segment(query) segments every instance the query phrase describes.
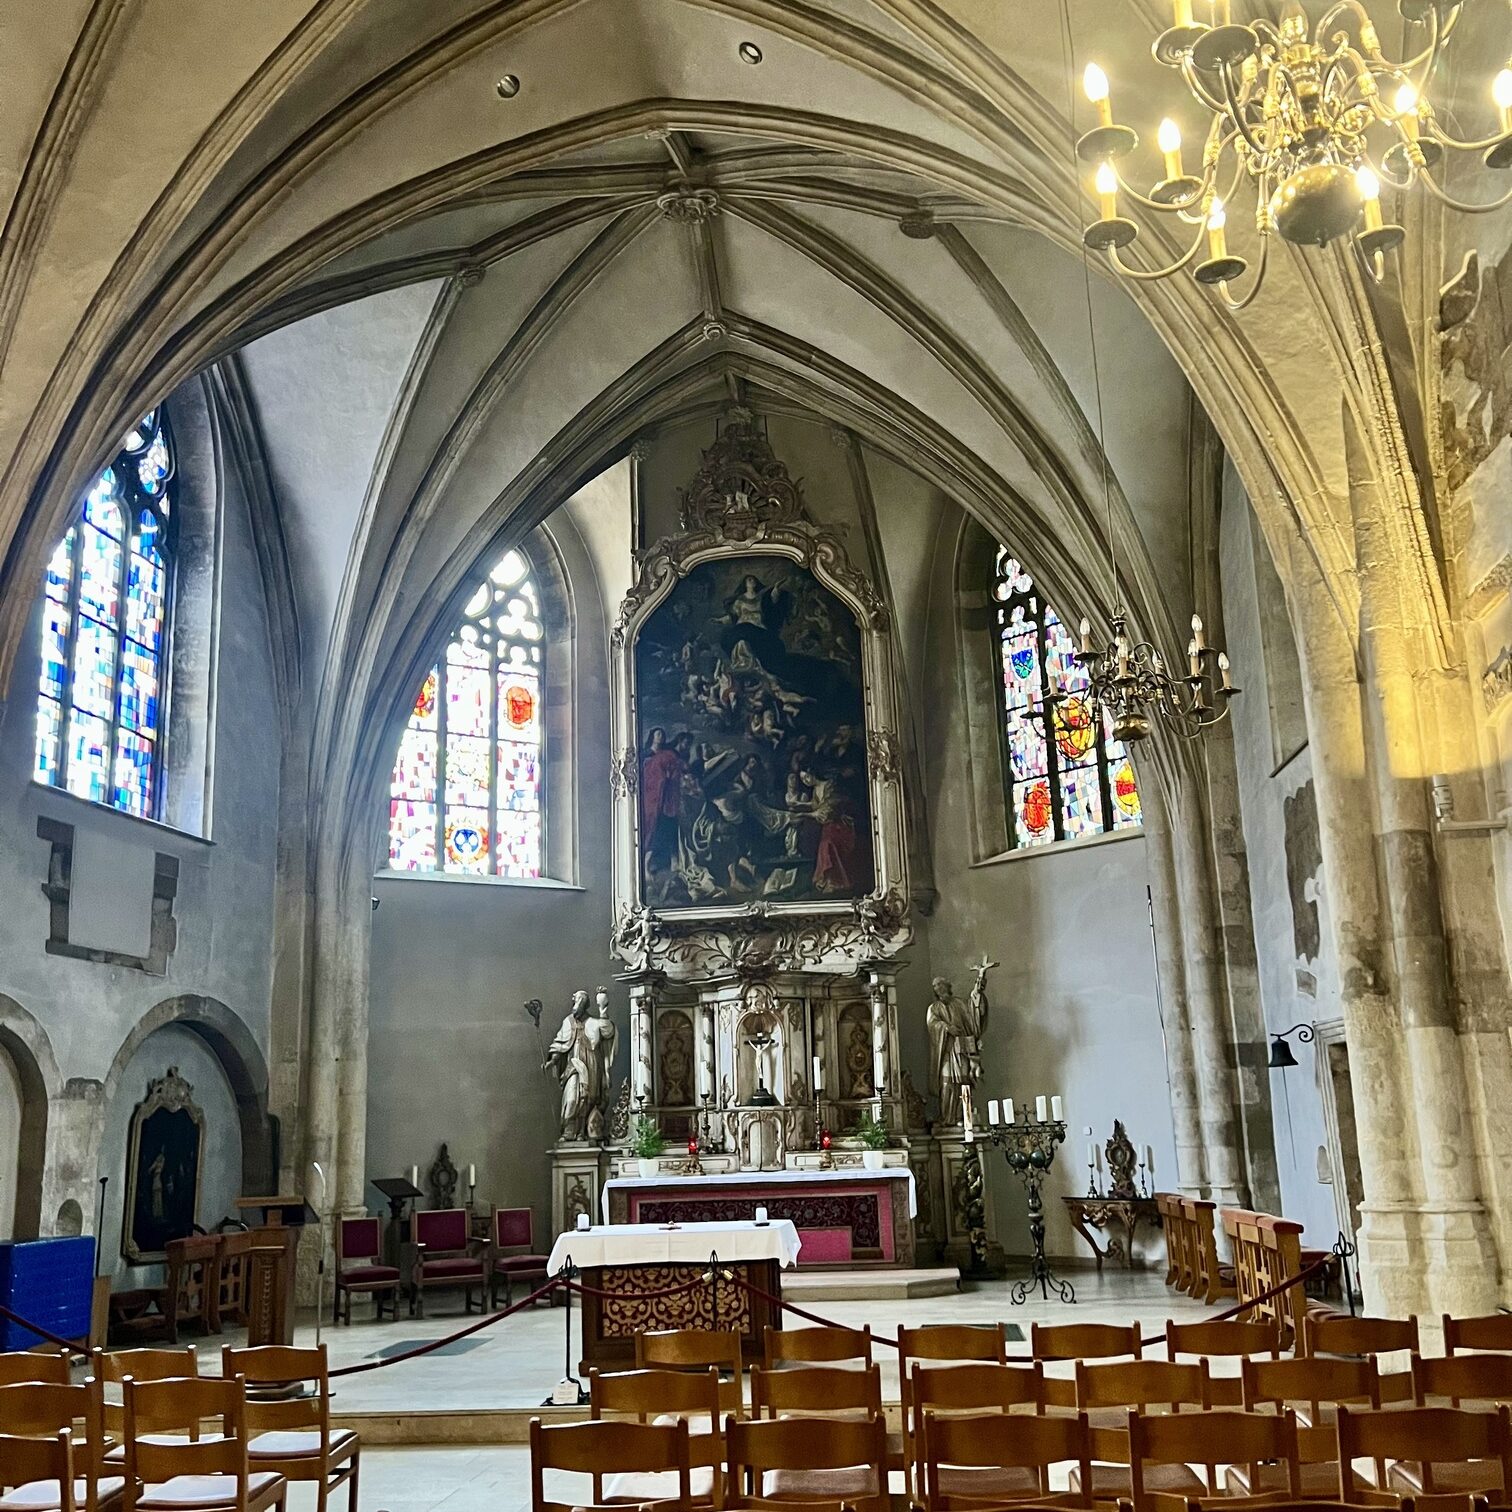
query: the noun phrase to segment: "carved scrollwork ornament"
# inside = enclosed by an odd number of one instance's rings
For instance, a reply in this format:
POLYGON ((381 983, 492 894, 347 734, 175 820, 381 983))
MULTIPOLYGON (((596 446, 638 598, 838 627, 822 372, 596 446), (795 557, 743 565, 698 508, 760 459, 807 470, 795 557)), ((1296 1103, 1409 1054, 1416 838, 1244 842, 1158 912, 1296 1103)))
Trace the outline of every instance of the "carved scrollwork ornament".
POLYGON ((610 775, 612 796, 618 800, 634 795, 637 791, 639 778, 639 764, 636 752, 633 747, 625 746, 612 758, 610 775))
POLYGON ((870 772, 874 780, 885 782, 897 782, 901 774, 901 749, 899 740, 893 732, 881 729, 868 731, 867 746, 870 772))

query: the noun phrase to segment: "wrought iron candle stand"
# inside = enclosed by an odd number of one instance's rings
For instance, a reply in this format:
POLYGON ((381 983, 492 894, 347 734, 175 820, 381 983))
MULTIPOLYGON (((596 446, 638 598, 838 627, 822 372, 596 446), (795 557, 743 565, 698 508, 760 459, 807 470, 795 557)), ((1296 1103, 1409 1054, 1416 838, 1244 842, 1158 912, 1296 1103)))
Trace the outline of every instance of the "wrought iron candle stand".
POLYGON ((1015 1283, 1010 1294, 1014 1305, 1022 1305, 1037 1285, 1046 1301, 1053 1291, 1063 1303, 1076 1303, 1074 1286, 1052 1274, 1045 1253, 1045 1226, 1041 1187, 1053 1163, 1056 1146, 1064 1141, 1068 1127, 1063 1120, 1026 1120, 990 1127, 985 1133, 992 1143, 1003 1148, 1008 1165, 1024 1183, 1027 1191, 1027 1208, 1033 1252, 1030 1277, 1015 1283))

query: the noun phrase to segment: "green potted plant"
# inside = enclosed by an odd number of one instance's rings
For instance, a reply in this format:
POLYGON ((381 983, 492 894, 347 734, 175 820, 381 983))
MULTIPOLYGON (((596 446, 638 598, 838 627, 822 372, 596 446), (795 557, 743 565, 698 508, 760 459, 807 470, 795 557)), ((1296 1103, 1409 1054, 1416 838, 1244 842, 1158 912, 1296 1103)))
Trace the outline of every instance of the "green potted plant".
POLYGON ((654 1179, 659 1173, 659 1159, 666 1143, 656 1122, 643 1113, 636 1117, 631 1130, 630 1149, 637 1159, 638 1174, 644 1179, 654 1179))
POLYGON ((874 1170, 883 1168, 885 1158, 884 1153, 890 1143, 890 1135, 886 1122, 876 1117, 871 1109, 861 1112, 853 1132, 863 1146, 862 1157, 865 1168, 874 1170))

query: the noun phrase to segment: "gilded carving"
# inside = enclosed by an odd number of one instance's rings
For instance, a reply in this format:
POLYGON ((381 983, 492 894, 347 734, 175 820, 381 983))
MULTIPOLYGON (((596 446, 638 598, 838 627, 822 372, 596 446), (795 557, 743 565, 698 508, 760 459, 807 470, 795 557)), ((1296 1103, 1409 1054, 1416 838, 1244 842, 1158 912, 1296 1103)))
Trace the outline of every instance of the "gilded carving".
POLYGON ((634 748, 628 746, 622 748, 613 758, 611 764, 611 792, 614 799, 619 800, 632 796, 637 792, 639 775, 639 763, 634 748))
POLYGON ((1488 712, 1496 711, 1504 701, 1512 697, 1512 647, 1503 646, 1495 658, 1482 674, 1482 690, 1488 712))
POLYGON ((866 737, 870 772, 873 779, 879 782, 897 782, 901 774, 901 753, 899 740, 893 732, 885 730, 871 730, 866 737))

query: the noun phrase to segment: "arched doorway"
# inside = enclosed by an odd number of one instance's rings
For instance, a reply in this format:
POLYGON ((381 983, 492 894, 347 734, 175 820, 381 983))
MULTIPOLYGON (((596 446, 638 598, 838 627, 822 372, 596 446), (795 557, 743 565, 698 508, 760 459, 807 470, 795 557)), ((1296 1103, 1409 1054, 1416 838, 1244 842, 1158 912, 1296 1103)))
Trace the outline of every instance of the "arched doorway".
POLYGON ((43 1179, 46 1154, 49 1083, 57 1084, 57 1070, 45 1035, 37 1021, 15 1001, 0 995, 0 1240, 36 1238, 41 1232, 43 1179))

